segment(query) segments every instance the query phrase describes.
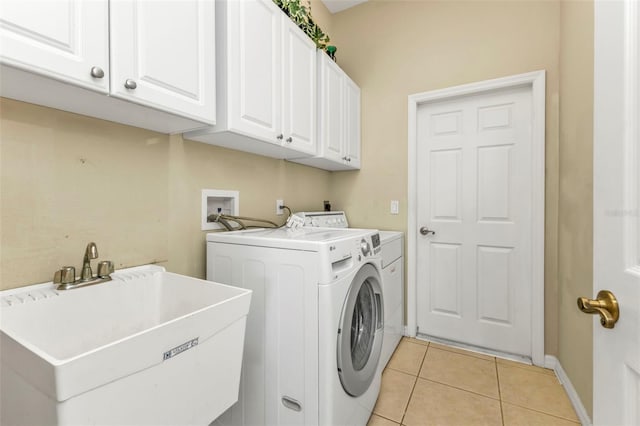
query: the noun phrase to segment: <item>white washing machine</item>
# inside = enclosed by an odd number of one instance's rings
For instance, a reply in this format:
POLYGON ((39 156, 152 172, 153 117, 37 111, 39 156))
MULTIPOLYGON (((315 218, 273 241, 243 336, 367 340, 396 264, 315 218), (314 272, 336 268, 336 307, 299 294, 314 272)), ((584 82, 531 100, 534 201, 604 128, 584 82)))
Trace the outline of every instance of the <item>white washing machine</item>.
POLYGON ((218 425, 366 425, 378 396, 381 377, 378 366, 382 345, 384 322, 379 233, 373 230, 300 228, 295 230, 284 228, 207 234, 207 279, 254 290, 247 322, 239 402, 217 420, 218 425))
MULTIPOLYGON (((383 343, 380 360, 380 370, 384 369, 404 334, 404 260, 403 256, 404 242, 404 233, 396 231, 379 231, 381 244, 382 276, 382 282, 384 301, 384 321, 385 325, 383 343)), ((341 211, 332 211, 330 212, 298 212, 294 214, 302 219, 302 227, 325 227, 345 229, 349 226, 345 213, 341 211)))

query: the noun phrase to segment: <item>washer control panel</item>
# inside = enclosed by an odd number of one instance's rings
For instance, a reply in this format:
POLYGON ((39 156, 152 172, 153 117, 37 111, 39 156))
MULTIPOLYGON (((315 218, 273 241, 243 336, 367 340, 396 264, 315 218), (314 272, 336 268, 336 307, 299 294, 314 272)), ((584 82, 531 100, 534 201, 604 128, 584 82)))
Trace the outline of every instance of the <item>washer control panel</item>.
POLYGON ((360 243, 360 248, 363 255, 366 256, 370 254, 371 250, 371 246, 367 240, 366 239, 362 239, 360 243))
POLYGON ((310 227, 318 227, 341 228, 347 228, 349 227, 345 213, 342 211, 328 212, 300 212, 294 213, 294 215, 303 219, 305 223, 301 226, 310 227))

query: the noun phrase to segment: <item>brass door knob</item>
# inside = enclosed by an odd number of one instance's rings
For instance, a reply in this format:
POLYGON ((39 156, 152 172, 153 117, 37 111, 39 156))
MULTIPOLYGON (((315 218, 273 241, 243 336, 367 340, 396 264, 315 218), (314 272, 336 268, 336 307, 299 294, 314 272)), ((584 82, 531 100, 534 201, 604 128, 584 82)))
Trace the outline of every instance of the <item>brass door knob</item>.
POLYGON ((607 290, 600 290, 596 299, 589 299, 584 297, 580 297, 577 299, 577 303, 580 310, 585 313, 592 314, 598 313, 600 316, 600 322, 603 327, 610 329, 614 327, 619 318, 619 308, 617 300, 613 294, 607 290))

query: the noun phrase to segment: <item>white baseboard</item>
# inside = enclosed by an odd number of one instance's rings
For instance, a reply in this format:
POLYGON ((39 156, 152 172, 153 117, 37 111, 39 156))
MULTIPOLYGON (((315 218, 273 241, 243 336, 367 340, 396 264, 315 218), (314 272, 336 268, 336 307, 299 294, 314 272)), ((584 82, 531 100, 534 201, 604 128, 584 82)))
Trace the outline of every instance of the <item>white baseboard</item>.
POLYGON ((413 336, 409 333, 409 329, 407 325, 404 325, 404 336, 411 337, 415 337, 415 333, 413 336))
POLYGON ((580 421, 583 426, 590 426, 592 423, 590 418, 580 398, 572 384, 569 378, 556 357, 551 355, 545 355, 545 368, 553 369, 558 379, 563 386, 577 414, 580 421))

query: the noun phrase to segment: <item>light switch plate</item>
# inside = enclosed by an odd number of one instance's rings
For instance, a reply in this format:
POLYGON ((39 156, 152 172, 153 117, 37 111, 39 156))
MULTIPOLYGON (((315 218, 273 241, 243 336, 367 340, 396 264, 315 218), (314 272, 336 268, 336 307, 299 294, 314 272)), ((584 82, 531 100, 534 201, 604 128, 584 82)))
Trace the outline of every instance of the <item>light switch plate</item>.
POLYGON ((390 213, 395 215, 399 214, 399 201, 397 200, 391 200, 390 207, 390 213))

